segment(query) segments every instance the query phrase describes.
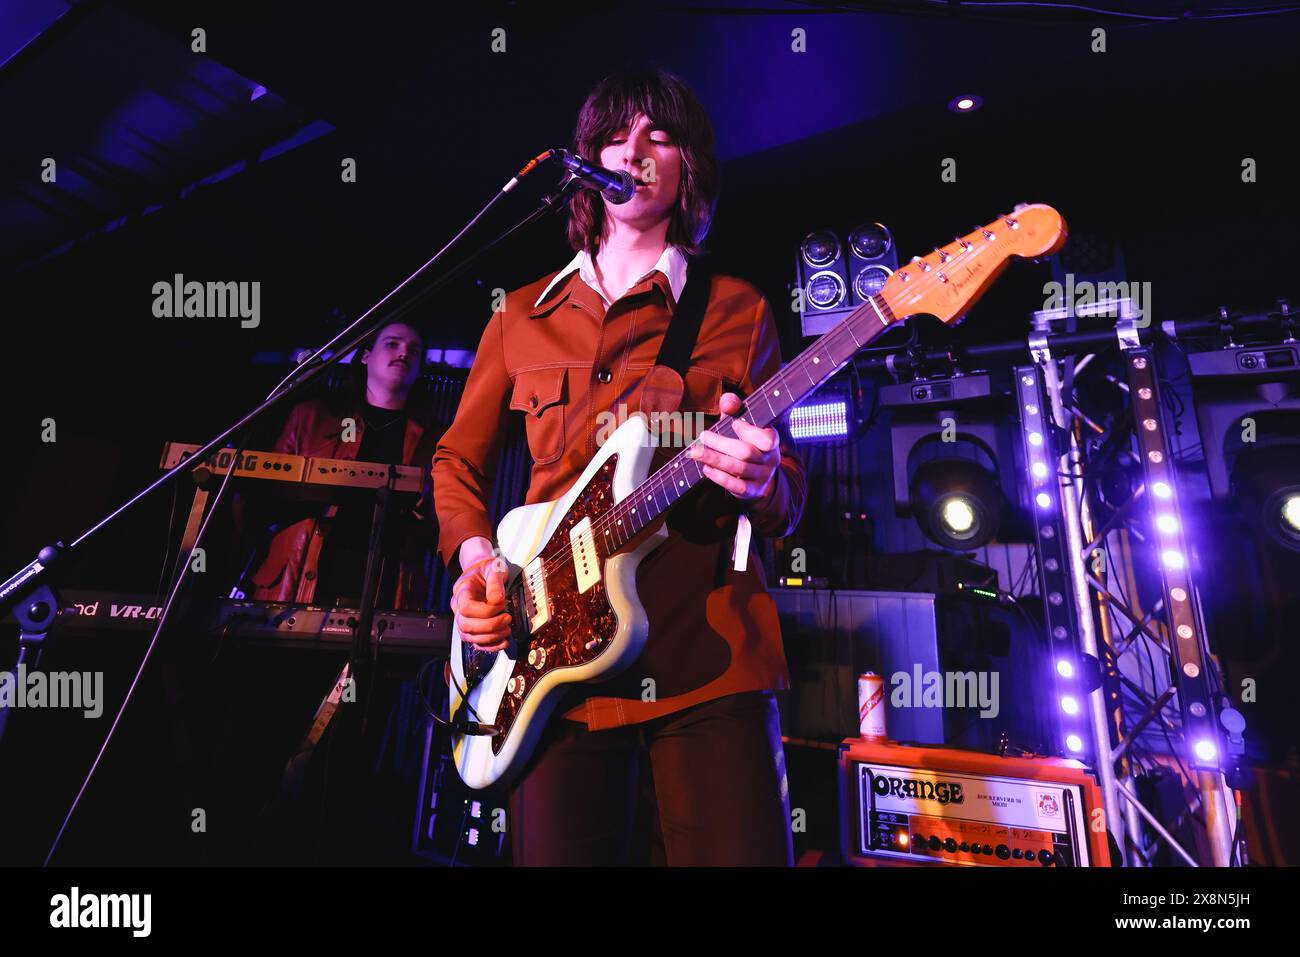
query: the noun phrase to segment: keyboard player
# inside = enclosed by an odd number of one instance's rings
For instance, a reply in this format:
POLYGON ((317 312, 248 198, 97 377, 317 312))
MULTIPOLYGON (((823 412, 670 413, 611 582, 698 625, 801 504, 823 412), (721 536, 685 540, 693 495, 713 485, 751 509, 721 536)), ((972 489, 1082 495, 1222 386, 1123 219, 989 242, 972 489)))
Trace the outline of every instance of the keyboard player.
MULTIPOLYGON (((381 328, 361 354, 357 384, 343 396, 303 401, 293 408, 273 449, 279 453, 420 466, 425 474, 425 493, 414 508, 406 507, 391 521, 376 607, 421 608, 428 607, 428 552, 437 535, 428 487, 431 458, 438 436, 426 411, 412 406, 410 394, 423 368, 425 345, 418 329, 396 321, 381 328)), ((359 606, 373 510, 373 498, 363 496, 355 500, 282 515, 266 554, 243 588, 248 598, 259 600, 347 607, 359 606)))

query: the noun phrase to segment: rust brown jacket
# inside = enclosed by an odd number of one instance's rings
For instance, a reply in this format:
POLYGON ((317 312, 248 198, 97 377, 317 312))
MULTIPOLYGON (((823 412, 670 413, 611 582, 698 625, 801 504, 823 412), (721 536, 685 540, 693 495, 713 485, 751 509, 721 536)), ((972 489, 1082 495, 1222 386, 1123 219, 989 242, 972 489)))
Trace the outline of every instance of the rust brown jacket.
MULTIPOLYGON (((610 309, 575 269, 535 304, 558 270, 506 296, 504 307, 493 314, 484 332, 453 424, 445 431, 434 453, 433 476, 441 555, 457 575, 459 546, 469 537, 495 538, 487 507, 509 415, 523 415, 533 464, 527 504, 558 499, 597 452, 597 432, 618 409, 671 412, 660 390, 645 387, 675 305, 667 276, 656 270, 636 283, 610 309)), ((638 566, 637 588, 649 620, 648 643, 640 659, 610 683, 574 688, 561 713, 595 730, 645 721, 714 698, 743 691, 788 688, 789 680, 775 604, 766 590, 761 563, 752 547, 745 572, 734 571, 731 551, 741 503, 710 481, 694 488, 668 515, 669 538, 638 566)), ((686 373, 680 411, 704 413, 706 425, 716 420, 723 391, 747 395, 780 368, 779 342, 770 306, 755 286, 736 278, 714 275, 700 334, 686 373)), ((781 463, 767 499, 748 508, 755 532, 774 537, 785 535, 798 523, 806 494, 802 461, 783 432, 781 463)), ((677 450, 663 447, 656 452, 652 471, 677 450)))
MULTIPOLYGON (((253 592, 251 597, 257 600, 311 604, 314 599, 321 550, 328 535, 337 507, 308 505, 297 510, 307 515, 288 522, 273 536, 266 557, 252 576, 253 592)), ((287 454, 355 460, 364 437, 365 423, 358 404, 308 400, 295 406, 272 450, 287 454), (342 441, 343 418, 351 417, 356 425, 354 441, 342 441)), ((403 445, 403 465, 423 465, 430 462, 436 435, 417 409, 408 413, 403 445)), ((424 565, 414 553, 403 555, 394 602, 400 608, 420 606, 428 580, 424 565)), ((436 533, 432 509, 417 509, 422 534, 431 541, 436 533)))

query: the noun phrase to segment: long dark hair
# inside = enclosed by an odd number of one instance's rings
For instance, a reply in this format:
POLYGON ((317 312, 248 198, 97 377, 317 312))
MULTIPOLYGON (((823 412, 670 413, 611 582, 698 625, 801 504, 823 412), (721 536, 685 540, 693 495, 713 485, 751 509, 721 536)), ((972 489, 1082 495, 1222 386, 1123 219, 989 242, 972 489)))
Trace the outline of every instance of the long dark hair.
MULTIPOLYGON (((678 199, 669 224, 667 242, 680 246, 690 255, 700 255, 713 218, 720 185, 712 124, 700 101, 681 79, 656 68, 617 72, 600 81, 580 109, 572 147, 579 155, 595 161, 613 133, 630 125, 636 114, 644 114, 654 125, 668 133, 682 153, 682 173, 678 199)), ((603 201, 594 190, 580 190, 570 202, 567 231, 570 244, 575 251, 585 249, 595 257, 606 227, 603 201)))

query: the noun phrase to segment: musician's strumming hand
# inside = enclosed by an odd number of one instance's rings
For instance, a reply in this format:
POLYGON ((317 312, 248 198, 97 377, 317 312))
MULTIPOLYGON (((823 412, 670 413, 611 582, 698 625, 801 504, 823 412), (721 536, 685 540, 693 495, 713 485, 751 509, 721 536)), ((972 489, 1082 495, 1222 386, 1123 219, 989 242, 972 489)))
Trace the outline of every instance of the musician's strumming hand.
POLYGON ((510 616, 505 611, 505 593, 506 563, 493 554, 491 542, 478 536, 463 543, 460 550, 461 566, 466 569, 454 584, 450 606, 455 615, 455 625, 463 639, 482 651, 493 652, 504 650, 510 633, 510 616))
MULTIPOLYGON (((728 438, 709 431, 702 432, 699 437, 700 444, 707 447, 694 446, 687 453, 702 463, 704 475, 743 502, 755 502, 764 499, 771 490, 775 472, 781 461, 778 432, 771 428, 758 428, 738 417, 732 420, 736 438, 728 438)), ((736 415, 744 407, 740 397, 734 393, 726 392, 721 396, 720 409, 726 415, 736 415)))

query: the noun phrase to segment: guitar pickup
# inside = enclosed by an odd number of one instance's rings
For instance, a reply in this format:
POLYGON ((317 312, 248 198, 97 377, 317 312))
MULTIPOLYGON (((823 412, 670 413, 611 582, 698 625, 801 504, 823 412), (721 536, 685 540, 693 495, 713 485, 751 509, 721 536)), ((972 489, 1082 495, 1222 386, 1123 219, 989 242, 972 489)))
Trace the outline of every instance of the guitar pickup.
POLYGON ((570 541, 579 593, 584 593, 601 580, 599 557, 591 526, 592 522, 591 517, 587 516, 573 526, 570 532, 570 541))
POLYGON ((550 620, 549 605, 542 557, 539 555, 522 570, 523 583, 524 615, 530 633, 535 633, 550 620))

